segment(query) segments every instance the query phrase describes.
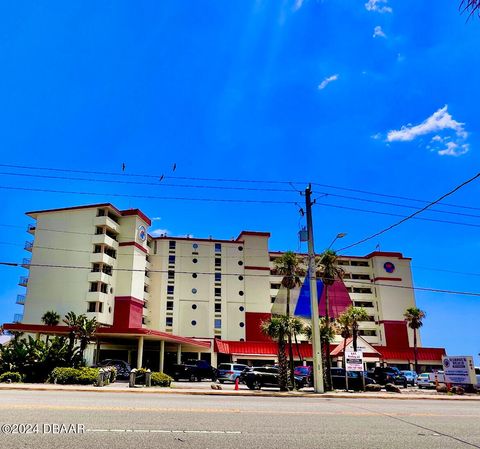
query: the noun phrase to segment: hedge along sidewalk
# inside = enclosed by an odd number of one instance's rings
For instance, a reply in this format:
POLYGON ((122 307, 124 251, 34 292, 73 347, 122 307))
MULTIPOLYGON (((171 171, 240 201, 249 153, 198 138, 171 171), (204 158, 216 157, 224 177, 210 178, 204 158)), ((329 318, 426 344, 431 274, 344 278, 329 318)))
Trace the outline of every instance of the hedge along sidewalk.
POLYGON ((214 396, 231 396, 300 398, 357 399, 385 399, 408 400, 433 400, 456 401, 476 401, 480 402, 480 395, 449 396, 442 394, 404 394, 380 392, 364 393, 349 393, 343 392, 333 393, 317 394, 313 392, 281 392, 277 391, 225 390, 187 389, 181 389, 173 387, 128 388, 128 384, 123 384, 123 387, 113 384, 103 387, 73 385, 43 384, 22 384, 0 384, 0 391, 48 391, 114 393, 153 394, 197 395, 214 396))

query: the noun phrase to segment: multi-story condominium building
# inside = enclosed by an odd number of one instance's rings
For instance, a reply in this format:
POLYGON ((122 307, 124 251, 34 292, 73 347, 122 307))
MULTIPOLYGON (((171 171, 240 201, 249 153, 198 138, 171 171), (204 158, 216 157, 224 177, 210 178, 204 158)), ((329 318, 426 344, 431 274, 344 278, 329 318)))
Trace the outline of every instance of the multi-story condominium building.
MULTIPOLYGON (((24 315, 16 318, 14 323, 4 324, 5 329, 44 334, 67 334, 69 329, 64 325, 46 327, 40 318, 46 311, 53 310, 63 316, 70 311, 96 318, 100 325, 97 344, 92 344, 87 353, 88 362, 105 358, 118 358, 127 360, 134 365, 159 369, 182 358, 201 357, 215 363, 226 360, 259 361, 276 361, 276 345, 261 333, 259 324, 269 316, 282 279, 275 271, 275 260, 281 253, 268 250, 269 232, 242 231, 235 240, 205 239, 149 235, 150 219, 138 209, 119 210, 109 203, 26 213, 35 221, 28 229, 34 240, 27 242, 25 248, 33 254, 23 262, 30 274, 21 278, 20 283, 27 291, 16 301, 24 306, 24 315)), ((353 305, 365 307, 370 319, 360 324, 360 346, 369 365, 386 362, 405 367, 413 362, 413 336, 403 317, 406 308, 415 306, 410 260, 400 253, 379 251, 363 256, 342 256, 339 261, 345 271, 344 282, 353 305)), ((419 347, 420 365, 440 365, 444 349, 419 347)), ((300 344, 300 358, 311 359, 311 345, 304 340, 300 344)), ((332 358, 339 360, 343 346, 339 339, 332 344, 332 358)))

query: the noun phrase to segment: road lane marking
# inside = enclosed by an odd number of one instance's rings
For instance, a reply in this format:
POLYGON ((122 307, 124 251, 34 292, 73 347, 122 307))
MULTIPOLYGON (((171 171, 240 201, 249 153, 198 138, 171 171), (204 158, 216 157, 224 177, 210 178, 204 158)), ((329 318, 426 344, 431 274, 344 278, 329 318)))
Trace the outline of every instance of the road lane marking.
POLYGON ((137 433, 160 433, 171 434, 175 433, 190 434, 207 434, 238 435, 243 433, 240 431, 235 431, 213 430, 176 430, 154 429, 86 429, 87 432, 114 432, 137 433))

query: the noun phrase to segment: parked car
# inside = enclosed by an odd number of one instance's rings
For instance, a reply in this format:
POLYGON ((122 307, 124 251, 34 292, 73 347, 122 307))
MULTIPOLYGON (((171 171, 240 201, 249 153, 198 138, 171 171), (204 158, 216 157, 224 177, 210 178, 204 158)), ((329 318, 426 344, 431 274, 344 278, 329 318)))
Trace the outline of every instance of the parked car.
POLYGON ((237 378, 239 378, 242 373, 245 369, 250 368, 246 365, 242 364, 227 363, 223 363, 218 366, 217 371, 217 380, 221 383, 226 381, 235 382, 237 378))
POLYGON ((435 388, 435 382, 431 380, 430 375, 430 373, 421 373, 417 378, 417 385, 419 389, 428 388, 435 388))
POLYGON ((242 372, 239 377, 239 382, 245 384, 246 378, 247 373, 253 370, 253 367, 247 366, 242 372))
POLYGON ((394 367, 375 367, 371 376, 378 384, 384 385, 388 383, 392 383, 398 385, 402 385, 406 388, 408 385, 407 378, 402 374, 398 368, 394 367))
POLYGON ((310 366, 296 366, 294 370, 294 374, 297 376, 304 378, 306 386, 307 385, 313 385, 313 376, 312 378, 313 368, 310 366))
POLYGON ((115 366, 117 373, 117 379, 129 379, 130 374, 131 370, 131 366, 126 362, 122 360, 112 359, 105 359, 97 363, 97 367, 115 366))
MULTIPOLYGON (((245 382, 248 388, 254 390, 258 390, 264 387, 279 387, 279 371, 278 367, 274 366, 270 366, 266 367, 254 367, 251 371, 246 372, 245 377, 245 382)), ((297 389, 303 388, 305 385, 305 381, 303 377, 299 376, 295 376, 295 385, 297 389)))
MULTIPOLYGON (((344 368, 332 367, 331 369, 332 387, 335 389, 346 389, 345 371, 344 368)), ((348 388, 352 390, 362 390, 363 386, 362 373, 354 371, 348 371, 348 388)), ((370 377, 366 376, 363 372, 365 385, 372 384, 376 383, 376 381, 370 377)))
POLYGON ((182 379, 186 379, 192 381, 201 381, 204 379, 210 379, 214 382, 217 378, 217 373, 216 369, 207 362, 203 360, 188 360, 184 363, 180 364, 175 364, 170 371, 171 375, 175 381, 182 379))
POLYGON ((406 378, 409 385, 414 386, 416 383, 418 375, 417 374, 415 371, 403 370, 401 370, 401 372, 406 378))

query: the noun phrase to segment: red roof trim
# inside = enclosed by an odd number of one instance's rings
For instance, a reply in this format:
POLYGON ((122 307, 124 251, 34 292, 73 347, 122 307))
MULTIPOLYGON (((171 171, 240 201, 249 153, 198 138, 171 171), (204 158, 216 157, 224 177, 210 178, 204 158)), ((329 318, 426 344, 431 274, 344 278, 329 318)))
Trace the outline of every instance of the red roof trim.
POLYGON ((148 254, 148 250, 146 249, 138 243, 136 242, 122 242, 118 244, 120 245, 118 246, 134 246, 142 251, 147 254, 148 254))
MULTIPOLYGON (((378 346, 374 347, 382 354, 382 360, 397 360, 408 361, 413 362, 415 358, 414 355, 414 348, 396 349, 390 349, 384 346, 378 346)), ((428 348, 422 347, 418 349, 418 361, 435 361, 441 363, 442 355, 446 355, 446 352, 444 348, 428 348)))
POLYGON ((244 266, 245 270, 257 270, 270 271, 270 267, 251 266, 244 266))
MULTIPOLYGON (((166 341, 189 344, 199 347, 208 348, 211 346, 210 342, 200 341, 191 338, 178 336, 169 333, 143 328, 135 328, 115 329, 108 327, 99 327, 96 334, 128 335, 155 336, 166 341)), ((34 324, 10 323, 5 323, 3 327, 6 330, 39 333, 62 334, 68 334, 71 329, 67 326, 49 326, 34 324)))
POLYGON ((402 278, 390 277, 376 277, 370 281, 373 283, 374 283, 377 281, 388 281, 401 282, 402 280, 402 278))
POLYGON ((196 238, 168 236, 159 236, 159 237, 148 235, 154 240, 172 240, 191 241, 192 243, 199 242, 214 242, 227 243, 234 244, 243 243, 243 240, 230 240, 216 239, 196 238))
POLYGON ((129 210, 124 210, 120 212, 122 216, 136 216, 140 217, 149 227, 151 225, 151 221, 141 210, 137 209, 127 209, 129 210))
POLYGON ((56 212, 73 210, 82 209, 96 208, 103 207, 108 207, 112 209, 120 216, 122 215, 121 211, 119 210, 114 206, 110 203, 98 203, 100 204, 96 204, 77 206, 70 207, 51 209, 43 210, 26 212, 26 215, 30 216, 31 215, 36 214, 56 212))

